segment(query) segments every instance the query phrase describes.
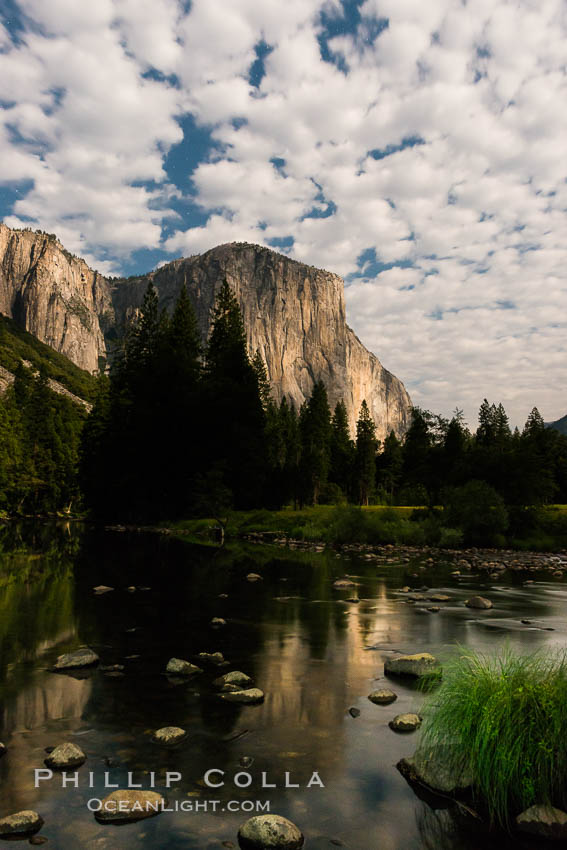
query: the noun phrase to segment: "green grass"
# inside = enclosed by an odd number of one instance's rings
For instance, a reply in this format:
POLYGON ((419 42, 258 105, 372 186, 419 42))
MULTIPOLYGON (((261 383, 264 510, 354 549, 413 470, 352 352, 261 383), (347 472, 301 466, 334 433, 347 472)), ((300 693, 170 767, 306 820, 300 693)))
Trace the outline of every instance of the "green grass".
POLYGON ((535 803, 551 804, 563 809, 567 806, 567 656, 564 652, 517 655, 506 648, 493 657, 465 650, 444 668, 442 684, 425 704, 420 750, 426 753, 441 745, 456 768, 464 766, 473 778, 476 801, 486 810, 492 824, 507 827, 519 813, 535 803))
POLYGON ((84 400, 93 401, 97 391, 97 382, 94 376, 73 364, 67 357, 44 344, 20 327, 12 320, 0 314, 0 365, 13 373, 22 360, 30 361, 36 370, 44 369, 49 377, 59 382, 67 389, 84 400))

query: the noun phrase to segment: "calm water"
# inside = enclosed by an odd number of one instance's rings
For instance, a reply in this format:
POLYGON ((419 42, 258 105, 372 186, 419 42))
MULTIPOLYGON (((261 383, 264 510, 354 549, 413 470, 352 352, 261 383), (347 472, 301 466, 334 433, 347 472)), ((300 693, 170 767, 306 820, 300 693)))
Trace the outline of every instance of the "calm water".
MULTIPOLYGON (((238 827, 251 813, 226 811, 229 801, 270 801, 272 812, 290 817, 305 832, 307 850, 344 846, 353 850, 486 850, 504 845, 454 820, 450 811, 422 802, 395 769, 397 760, 414 752, 418 733, 403 736, 389 730, 388 721, 397 713, 420 709, 421 697, 411 686, 395 681, 398 702, 385 708, 371 704, 366 695, 383 683, 383 661, 393 651, 431 651, 446 659, 458 643, 490 651, 505 642, 524 651, 567 644, 567 587, 559 580, 537 573, 535 584, 524 586, 522 574, 495 584, 470 575, 460 579, 449 575, 454 565, 439 563, 419 573, 419 564, 378 564, 364 559, 338 557, 335 553, 309 554, 258 546, 232 552, 201 549, 161 536, 83 530, 75 524, 3 530, 0 539, 0 737, 10 750, 0 761, 0 816, 31 807, 46 820, 42 832, 52 848, 219 848, 235 845, 238 827), (155 818, 123 826, 98 825, 86 804, 89 799, 104 796, 104 773, 123 785, 128 770, 148 788, 150 771, 156 771, 156 790, 163 790, 170 803, 218 801, 216 810, 164 813, 155 818), (60 778, 33 788, 33 768, 42 768, 46 748, 68 740, 79 744, 89 759, 79 770, 82 787, 62 789, 60 778), (124 679, 109 678, 95 668, 83 679, 47 671, 59 653, 89 644, 106 664, 125 664, 124 679), (212 679, 231 669, 251 674, 267 696, 263 705, 243 707, 221 703, 211 686, 212 679), (199 652, 220 650, 231 663, 224 669, 207 666, 204 673, 180 685, 162 675, 169 657, 192 659, 199 652), (447 593, 452 598, 437 615, 420 612, 421 603, 411 604, 396 590, 406 584, 447 593), (167 750, 152 743, 151 731, 166 725, 182 726, 189 734, 179 746, 167 750), (493 600, 494 610, 476 613, 462 606, 472 588, 493 600), (243 757, 253 759, 251 788, 239 789, 231 783, 243 757), (333 590, 332 581, 345 575, 356 576, 359 604, 345 601, 353 592, 333 590), (212 767, 225 771, 225 787, 214 790, 203 786, 203 774, 212 767), (165 770, 181 772, 183 780, 166 792, 163 786, 165 770), (114 586, 115 592, 96 597, 91 589, 100 584, 114 586), (326 788, 304 786, 317 770, 326 788), (216 630, 209 625, 213 616, 225 617, 228 625, 216 630), (265 580, 252 584, 245 579, 250 570, 261 574, 265 580), (277 788, 261 789, 262 771, 277 788), (300 788, 284 788, 285 772, 300 788), (538 628, 521 625, 521 618, 533 619, 538 628), (94 788, 87 787, 89 770, 94 773, 94 788), (355 719, 347 711, 353 706, 362 712, 355 719)), ((509 847, 534 847, 514 841, 509 847)))

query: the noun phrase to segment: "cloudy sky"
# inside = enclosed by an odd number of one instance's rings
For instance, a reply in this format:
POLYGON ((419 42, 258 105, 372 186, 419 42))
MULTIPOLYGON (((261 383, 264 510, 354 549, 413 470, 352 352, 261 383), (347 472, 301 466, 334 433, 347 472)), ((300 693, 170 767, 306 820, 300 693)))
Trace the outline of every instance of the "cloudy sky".
POLYGON ((567 413, 566 319, 567 315, 567 6, 564 0, 122 0, 0 0, 0 217, 10 226, 40 228, 57 234, 65 245, 102 272, 132 274, 176 257, 201 252, 219 243, 244 240, 272 246, 298 259, 344 276, 349 322, 367 346, 405 382, 416 403, 447 415, 458 404, 474 427, 481 398, 504 402, 513 422, 521 424, 535 403, 548 421, 567 413))

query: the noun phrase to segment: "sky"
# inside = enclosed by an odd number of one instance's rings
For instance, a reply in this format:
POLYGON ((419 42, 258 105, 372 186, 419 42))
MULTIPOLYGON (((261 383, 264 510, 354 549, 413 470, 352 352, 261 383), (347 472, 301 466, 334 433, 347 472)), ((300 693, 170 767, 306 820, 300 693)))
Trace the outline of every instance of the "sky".
POLYGON ((560 0, 145 0, 0 0, 0 217, 7 225, 55 232, 65 246, 103 273, 123 275, 145 272, 176 257, 197 254, 224 242, 247 241, 272 247, 294 258, 342 275, 346 285, 347 319, 363 342, 404 382, 416 404, 447 416, 459 406, 474 429, 481 399, 504 403, 513 423, 521 426, 535 404, 548 422, 567 413, 567 4, 560 0))

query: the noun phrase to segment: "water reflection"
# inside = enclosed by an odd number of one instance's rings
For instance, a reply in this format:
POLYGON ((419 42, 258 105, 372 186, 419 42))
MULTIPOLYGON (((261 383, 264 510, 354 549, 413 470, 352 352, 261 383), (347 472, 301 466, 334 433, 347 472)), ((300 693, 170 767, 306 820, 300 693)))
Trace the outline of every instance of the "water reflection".
POLYGON ((182 781, 167 795, 171 799, 269 799, 274 810, 297 821, 309 835, 309 847, 332 847, 331 838, 353 848, 429 849, 490 847, 490 840, 454 817, 454 812, 432 809, 418 798, 395 769, 395 762, 415 749, 416 736, 397 736, 387 728, 391 715, 419 708, 420 694, 408 684, 398 682, 395 709, 371 705, 366 698, 383 676, 383 660, 393 651, 428 650, 447 657, 457 642, 489 649, 504 639, 523 649, 566 643, 562 611, 567 597, 561 583, 537 583, 525 589, 518 578, 492 587, 471 575, 457 581, 446 564, 432 567, 419 582, 451 596, 437 615, 426 611, 427 601, 411 603, 398 589, 414 582, 412 565, 377 566, 364 561, 337 559, 334 553, 315 555, 257 547, 207 551, 159 536, 103 533, 71 525, 7 528, 0 535, 0 735, 10 750, 0 762, 1 814, 32 806, 47 820, 43 832, 61 848, 73 847, 78 834, 84 847, 130 847, 142 840, 155 847, 217 847, 234 839, 243 814, 205 812, 168 815, 116 830, 97 824, 86 808, 88 797, 104 795, 103 773, 110 768, 113 780, 124 782, 127 772, 155 771, 161 783, 164 769, 182 772, 182 781), (250 707, 222 704, 211 684, 220 671, 214 666, 188 682, 175 683, 163 675, 170 656, 192 659, 201 651, 223 651, 231 667, 250 674, 267 695, 263 705, 250 707), (42 766, 46 748, 66 740, 76 740, 89 756, 79 775, 95 772, 94 788, 62 789, 55 782, 33 789, 33 768, 42 766), (89 644, 106 664, 123 664, 125 678, 107 678, 99 668, 83 679, 47 672, 58 653, 89 644), (151 743, 152 729, 177 724, 189 732, 184 743, 167 751, 151 743), (494 599, 495 608, 482 617, 461 605, 472 589, 494 599), (231 781, 243 756, 253 760, 251 788, 239 789, 231 781), (203 787, 203 774, 212 767, 226 772, 227 785, 212 792, 203 787), (335 591, 332 581, 346 573, 357 576, 357 591, 335 591), (305 789, 313 771, 317 771, 327 787, 305 789), (116 589, 99 597, 91 589, 102 583, 116 589), (211 617, 225 617, 227 627, 211 629, 211 617), (246 582, 249 571, 260 572, 263 582, 246 582), (261 788, 262 771, 276 788, 261 788), (299 788, 284 788, 286 771, 299 788), (522 626, 521 618, 532 618, 536 626, 522 626), (349 707, 359 708, 360 717, 349 716, 349 707))

